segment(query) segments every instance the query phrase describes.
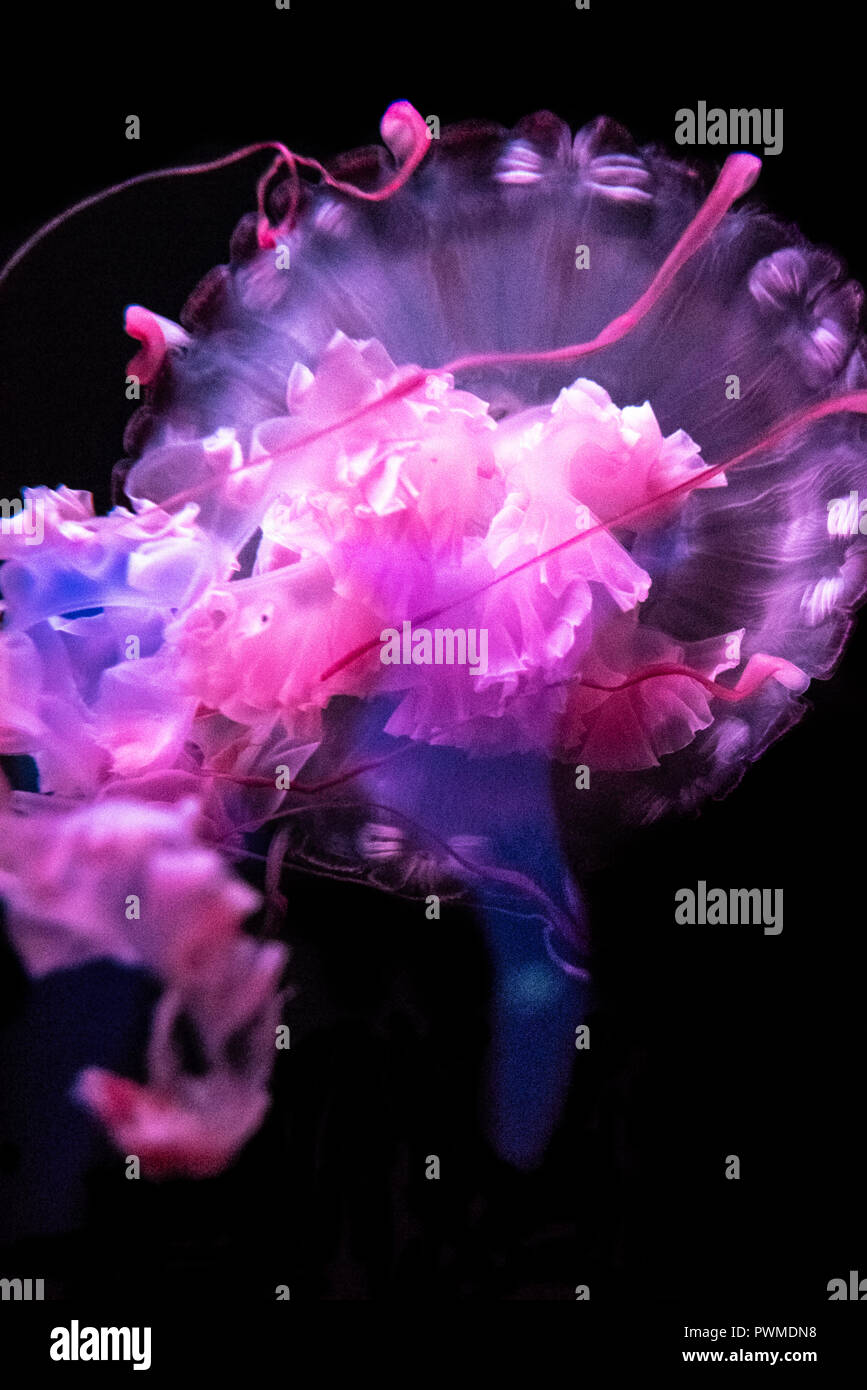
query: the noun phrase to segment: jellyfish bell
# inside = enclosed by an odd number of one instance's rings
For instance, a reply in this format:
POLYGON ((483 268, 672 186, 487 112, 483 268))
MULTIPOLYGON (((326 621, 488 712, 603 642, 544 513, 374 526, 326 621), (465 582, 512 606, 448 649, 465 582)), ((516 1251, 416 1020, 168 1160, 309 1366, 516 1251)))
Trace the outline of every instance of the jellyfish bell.
MULTIPOLYGON (((359 151, 340 165, 367 194, 289 179, 267 191, 277 230, 262 236, 262 216, 245 218, 234 236, 232 263, 205 278, 182 316, 193 340, 175 352, 168 340, 154 395, 129 428, 137 457, 126 482, 129 495, 165 503, 180 479, 206 478, 231 420, 233 462, 221 502, 231 544, 246 543, 264 520, 260 553, 306 555, 287 543, 311 517, 310 493, 321 486, 332 500, 349 479, 338 456, 355 450, 357 508, 373 507, 349 543, 364 550, 366 582, 357 563, 336 581, 369 601, 385 582, 393 606, 382 615, 401 625, 448 570, 441 553, 421 555, 410 534, 421 518, 425 545, 451 515, 465 569, 478 557, 470 522, 514 552, 533 529, 561 524, 567 541, 573 517, 551 518, 556 500, 594 507, 597 519, 644 499, 634 485, 650 466, 657 492, 680 477, 676 467, 704 470, 738 453, 803 406, 864 383, 857 324, 860 293, 832 262, 760 211, 726 212, 710 235, 702 227, 646 315, 617 340, 609 328, 630 314, 701 207, 703 190, 693 170, 654 150, 639 151, 615 123, 600 119, 571 138, 562 121, 541 112, 510 132, 479 123, 444 130, 401 186, 382 150, 359 151), (402 452, 384 447, 411 427, 405 412, 370 411, 330 437, 312 438, 373 395, 387 394, 402 367, 464 359, 459 373, 427 375, 425 389, 472 396, 478 424, 496 424, 496 446, 480 431, 455 433, 445 460, 442 430, 436 435, 439 509, 433 521, 433 449, 417 436, 402 452), (583 358, 555 350, 591 340, 608 327, 609 337, 583 358), (579 233, 592 258, 587 273, 575 273, 572 251, 579 233), (290 268, 277 267, 271 252, 277 244, 291 247, 290 268), (313 427, 306 450, 296 443, 306 414, 313 427), (233 468, 249 497, 229 496, 233 468), (744 387, 736 403, 724 391, 732 376, 744 387), (423 483, 420 506, 408 501, 423 483)), ((653 580, 629 593, 629 623, 604 623, 648 647, 651 627, 686 641, 743 641, 742 665, 762 649, 799 665, 798 618, 779 613, 779 584, 757 591, 755 572, 794 538, 785 494, 759 508, 776 460, 765 451, 652 512, 634 516, 602 538, 653 580), (776 626, 786 629, 786 652, 769 640, 776 626), (711 623, 710 587, 726 620, 711 623)), ((621 692, 539 693, 535 706, 554 703, 570 712, 566 752, 580 754, 583 727, 599 706, 625 735, 626 707, 641 731, 651 692, 646 681, 621 692)), ((858 474, 860 425, 852 417, 809 430, 806 446, 787 440, 787 452, 820 479, 830 469, 858 474), (834 461, 816 451, 837 432, 834 461)), ((807 518, 794 574, 792 547, 776 557, 787 573, 787 604, 803 604, 817 568, 826 584, 846 561, 807 518)), ((541 667, 541 652, 523 653, 509 696, 483 712, 467 749, 515 753, 504 738, 508 708, 526 708, 529 667, 541 667)), ((698 738, 704 710, 662 720, 667 732, 659 748, 598 754, 600 772, 639 771, 698 738)), ((833 666, 843 610, 839 606, 806 638, 816 676, 833 666)), ((384 121, 383 135, 398 160, 426 136, 401 102, 384 121)), ((781 683, 764 693, 765 716, 749 720, 755 753, 775 711, 795 704, 781 683)), ((744 153, 729 160, 730 200, 749 190, 760 162, 744 153)), ((449 734, 411 722, 406 699, 390 726, 431 744, 449 743, 449 734)), ((577 656, 582 626, 560 613, 555 638, 577 656)), ((860 581, 850 567, 842 599, 858 601, 860 581)), ((510 585, 545 586, 542 566, 510 585)), ((493 615, 495 641, 509 631, 503 612, 493 615)), ((717 730, 699 746, 733 747, 717 730)), ((480 682, 458 683, 480 697, 480 682)))
POLYGON ((698 172, 601 118, 577 132, 544 111, 508 130, 481 122, 443 129, 435 141, 409 103, 394 103, 382 121, 385 149, 360 150, 327 169, 280 147, 252 212, 235 229, 229 262, 205 276, 176 323, 135 305, 126 313, 146 400, 131 419, 115 483, 126 504, 97 520, 69 493, 45 495, 48 546, 12 551, 2 579, 28 697, 5 713, 8 747, 34 749, 45 789, 103 802, 119 793, 174 801, 198 790, 204 835, 236 848, 246 834, 280 826, 266 851, 268 884, 277 892, 283 862, 368 881, 424 902, 466 892, 479 904, 497 977, 490 1130, 501 1153, 519 1164, 539 1161, 569 1078, 569 1038, 585 1004, 591 946, 579 877, 626 830, 723 793, 804 710, 803 691, 833 670, 866 587, 867 553, 858 530, 829 523, 830 503, 865 488, 867 395, 859 291, 836 260, 756 205, 732 207, 753 188, 760 162, 746 152, 730 156, 709 192, 698 172), (67 758, 48 733, 46 661, 60 670, 77 756, 67 758), (147 659, 122 665, 117 646, 136 611, 147 659))

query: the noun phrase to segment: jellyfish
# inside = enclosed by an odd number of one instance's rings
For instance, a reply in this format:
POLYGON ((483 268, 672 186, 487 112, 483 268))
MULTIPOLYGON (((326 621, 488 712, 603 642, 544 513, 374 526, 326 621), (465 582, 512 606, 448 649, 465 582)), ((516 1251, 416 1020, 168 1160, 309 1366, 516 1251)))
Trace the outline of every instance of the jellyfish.
POLYGON ((394 102, 381 121, 383 143, 322 166, 279 145, 249 147, 208 168, 269 148, 276 154, 220 265, 194 290, 177 321, 132 304, 125 325, 138 347, 128 369, 146 393, 128 425, 111 513, 95 517, 89 495, 66 487, 25 489, 25 513, 0 536, 4 622, 0 637, 0 751, 34 758, 39 791, 5 788, 0 881, 17 950, 35 975, 104 954, 149 968, 162 982, 144 1085, 91 1067, 78 1092, 122 1150, 140 1153, 150 1174, 219 1172, 262 1122, 286 993, 285 868, 373 884, 407 899, 430 929, 461 899, 478 909, 495 975, 487 1127, 499 1154, 520 1167, 538 1164, 558 1118, 592 988, 593 937, 580 879, 624 835, 728 793, 767 747, 804 715, 809 683, 832 675, 867 587, 867 552, 857 498, 867 484, 866 377, 860 291, 837 258, 773 216, 752 195, 761 161, 739 151, 713 177, 601 117, 573 133, 551 112, 531 114, 511 130, 478 121, 431 131, 409 102, 394 102), (178 1020, 194 1025, 205 1062, 191 1075, 177 1049, 178 1020), (246 859, 262 862, 261 893, 240 877, 246 859))

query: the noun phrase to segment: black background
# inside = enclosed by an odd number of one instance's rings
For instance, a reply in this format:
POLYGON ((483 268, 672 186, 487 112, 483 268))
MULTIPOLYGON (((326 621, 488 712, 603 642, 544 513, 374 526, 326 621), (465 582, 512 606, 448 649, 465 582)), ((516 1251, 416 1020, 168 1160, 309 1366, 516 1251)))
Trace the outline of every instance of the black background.
MULTIPOLYGON (((587 884, 595 936, 597 995, 590 1052, 577 1055, 568 1108, 542 1168, 523 1176, 496 1161, 482 1138, 478 1110, 489 973, 472 914, 452 911, 436 931, 394 898, 300 877, 293 881, 288 930, 303 987, 293 1008, 293 1048, 278 1061, 273 1114, 230 1173, 208 1183, 127 1183, 121 1161, 104 1151, 88 1178, 88 1211, 74 1229, 2 1249, 3 1272, 46 1272, 53 1296, 206 1297, 273 1299, 275 1284, 290 1284, 293 1300, 574 1300, 575 1285, 589 1283, 594 1304, 671 1306, 688 1297, 719 1321, 747 1308, 802 1321, 805 1310, 826 1308, 828 1280, 867 1266, 863 1211, 863 714, 867 689, 867 637, 860 623, 837 675, 810 691, 811 712, 754 766, 733 796, 705 808, 698 820, 656 827, 587 884), (673 890, 698 880, 782 886, 787 925, 779 938, 732 929, 687 933, 671 924, 673 890), (424 1181, 424 1154, 442 1157, 442 1181, 424 1181), (741 1156, 742 1180, 724 1180, 728 1153, 741 1156)), ((675 110, 697 104, 784 108, 784 152, 765 160, 759 191, 770 208, 843 256, 853 277, 865 281, 861 38, 842 4, 811 7, 809 31, 791 7, 630 5, 598 0, 584 13, 565 0, 510 7, 495 4, 341 5, 293 0, 291 11, 245 2, 77 13, 41 10, 40 32, 9 51, 24 73, 23 96, 4 92, 3 257, 64 206, 142 170, 206 160, 269 136, 321 158, 377 140, 380 115, 398 97, 446 123, 478 115, 510 124, 532 109, 552 108, 575 128, 600 113, 620 119, 639 140, 673 141, 675 110), (141 141, 123 138, 128 113, 142 117, 141 141)), ((132 346, 121 330, 124 305, 134 301, 173 318, 203 273, 227 258, 229 234, 253 202, 267 154, 221 172, 145 185, 83 213, 36 248, 0 293, 2 354, 1 493, 10 498, 24 482, 91 488, 103 508, 129 411, 122 385, 132 346)), ((26 1144, 3 1147, 7 1202, 32 1178, 26 1144)), ((19 1018, 28 989, 10 961, 6 1013, 19 1018)), ((7 1050, 5 1081, 14 1111, 23 1073, 7 1050)))

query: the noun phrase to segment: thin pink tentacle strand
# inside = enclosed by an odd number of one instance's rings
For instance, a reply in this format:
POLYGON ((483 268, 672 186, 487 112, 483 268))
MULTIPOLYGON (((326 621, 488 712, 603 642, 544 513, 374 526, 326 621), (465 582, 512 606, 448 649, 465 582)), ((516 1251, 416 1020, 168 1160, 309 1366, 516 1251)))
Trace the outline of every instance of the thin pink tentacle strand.
POLYGON ((400 162, 394 177, 381 189, 366 191, 336 178, 317 160, 293 153, 280 141, 272 140, 257 142, 211 161, 140 173, 78 201, 41 227, 26 240, 0 270, 0 287, 34 247, 53 231, 78 213, 134 186, 159 179, 203 173, 219 170, 265 150, 277 150, 277 158, 257 184, 259 220, 259 243, 263 248, 275 245, 274 230, 270 228, 265 215, 264 200, 268 182, 282 162, 286 164, 293 182, 292 215, 297 206, 299 186, 298 164, 315 170, 330 187, 364 201, 377 202, 392 196, 407 182, 424 157, 430 143, 425 122, 408 101, 397 101, 386 110, 379 127, 385 143, 400 162))
POLYGON ((470 355, 451 362, 441 370, 454 373, 479 367, 512 363, 540 364, 570 361, 612 345, 628 335, 657 303, 680 270, 709 239, 734 202, 748 192, 755 182, 761 169, 761 161, 755 156, 742 152, 728 156, 708 197, 667 256, 648 287, 629 309, 609 322, 594 339, 580 345, 530 353, 499 353, 470 355))
POLYGON ((267 149, 278 149, 281 155, 291 167, 291 153, 277 141, 264 141, 247 146, 215 160, 193 165, 172 167, 140 173, 85 198, 68 208, 45 224, 29 237, 6 263, 0 272, 0 286, 4 283, 11 273, 30 251, 54 230, 78 213, 102 202, 118 193, 134 186, 159 179, 203 173, 221 169, 267 149))
POLYGON ((710 693, 726 702, 737 703, 751 695, 770 678, 791 669, 791 663, 782 658, 765 657, 757 654, 751 657, 736 684, 731 687, 725 686, 702 674, 687 665, 678 663, 660 663, 637 670, 616 685, 607 685, 583 679, 561 682, 575 688, 590 689, 607 692, 617 692, 659 677, 678 676, 687 677, 701 685, 710 693))
MULTIPOLYGON (((351 768, 344 772, 327 779, 312 783, 292 783, 288 789, 293 793, 306 794, 315 794, 345 783, 370 771, 375 770, 408 751, 412 744, 408 741, 400 747, 387 754, 351 768)), ((273 777, 238 774, 218 771, 206 767, 196 770, 196 774, 204 778, 230 781, 236 785, 267 788, 275 788, 275 782, 273 777)))
MULTIPOLYGON (((413 368, 403 374, 393 386, 340 419, 309 434, 276 452, 257 455, 255 459, 231 471, 233 480, 265 463, 280 461, 323 438, 351 425, 382 408, 393 400, 406 396, 423 384, 432 373, 429 369, 413 368)), ((228 474, 228 469, 224 468, 203 482, 173 495, 160 504, 162 510, 167 511, 191 501, 212 490, 221 483, 228 474)))

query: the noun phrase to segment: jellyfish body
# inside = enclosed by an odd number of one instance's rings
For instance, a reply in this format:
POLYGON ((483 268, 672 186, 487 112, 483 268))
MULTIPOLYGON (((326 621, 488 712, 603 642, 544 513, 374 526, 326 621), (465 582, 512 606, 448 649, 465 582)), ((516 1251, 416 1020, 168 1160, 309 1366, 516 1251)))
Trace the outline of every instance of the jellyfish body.
MULTIPOLYGON (((282 858, 437 903, 469 887, 482 904, 498 980, 491 1126, 501 1152, 516 1162, 536 1162, 558 1114, 586 983, 588 938, 571 872, 596 859, 622 830, 722 793, 803 711, 806 685, 831 673, 867 584, 867 547, 840 502, 866 485, 861 292, 837 261, 755 206, 702 220, 706 185, 696 172, 602 118, 572 135, 550 112, 529 117, 511 131, 483 123, 446 129, 422 157, 413 143, 414 118, 398 103, 382 129, 408 176, 398 178, 385 150, 356 151, 315 188, 291 176, 265 190, 268 225, 251 213, 234 232, 231 260, 203 280, 176 324, 136 307, 126 325, 142 347, 130 367, 147 385, 147 400, 131 421, 117 481, 132 504, 96 524, 80 494, 32 493, 48 514, 48 547, 16 550, 3 576, 8 618, 5 658, 27 692, 5 715, 7 751, 35 751, 44 790, 101 801, 119 795, 166 801, 199 796, 203 838, 226 846, 251 829, 283 819, 270 869, 274 886, 282 858), (50 697, 74 712, 64 748, 50 736, 50 697), (47 661, 64 670, 63 694, 45 692, 47 661), (142 660, 124 662, 121 645, 138 636, 142 660)), ((741 192, 755 175, 737 155, 741 192)))
MULTIPOLYGON (((438 578, 457 557, 467 574, 467 539, 488 527, 488 572, 500 573, 533 548, 535 520, 522 498, 533 492, 546 542, 579 525, 578 504, 601 520, 700 469, 734 458, 800 409, 865 386, 859 286, 845 279, 839 262, 756 208, 729 213, 649 314, 625 338, 581 361, 482 364, 462 370, 439 426, 424 432, 386 412, 262 467, 263 486, 250 468, 232 490, 232 467, 290 446, 309 424, 326 427, 391 381, 393 366, 445 364, 466 354, 528 354, 587 341, 636 301, 700 206, 705 189, 694 171, 654 150, 639 151, 615 123, 599 119, 572 139, 562 121, 541 112, 509 132, 483 124, 444 130, 407 185, 383 202, 365 203, 327 187, 309 188, 273 247, 260 248, 251 214, 232 239, 233 261, 205 278, 180 315, 190 338, 177 349, 167 339, 147 405, 132 420, 127 438, 138 459, 120 470, 129 496, 162 504, 219 467, 218 451, 234 452, 228 485, 197 496, 200 526, 238 552, 265 522, 258 571, 302 534, 298 509, 316 494, 407 523, 336 536, 339 518, 321 547, 365 547, 364 563, 346 557, 335 587, 365 602, 387 596, 374 618, 395 628, 449 595, 438 578), (558 531, 555 505, 565 497, 576 511, 558 531), (508 498, 524 529, 502 516, 508 498)), ((827 676, 842 649, 851 611, 865 591, 861 536, 829 528, 829 504, 859 488, 864 452, 860 418, 843 414, 790 437, 653 514, 616 529, 618 555, 598 552, 553 582, 612 572, 609 594, 644 626, 689 644, 741 632, 739 662, 764 652, 791 662, 811 678, 827 676)), ((750 703, 723 710, 688 745, 705 793, 726 782, 734 762, 749 760, 801 708, 796 691, 768 681, 750 703)), ((390 177, 384 149, 347 156, 337 171, 370 188, 390 177)), ((498 712, 489 741, 494 753, 522 747, 498 712)), ((407 710, 391 727, 432 743, 449 739, 416 727, 407 710)), ((271 194, 277 223, 294 187, 289 179, 271 194)), ((655 759, 634 750, 623 758, 626 772, 655 759)), ((467 739, 474 754, 485 746, 477 727, 467 739)), ((463 616, 493 616, 480 603, 463 616)), ((380 667, 372 691, 389 688, 380 667)), ((659 779, 666 800, 681 798, 659 779)), ((326 701, 341 681, 324 682, 326 701)), ((454 603, 445 616, 458 627, 454 603)))

